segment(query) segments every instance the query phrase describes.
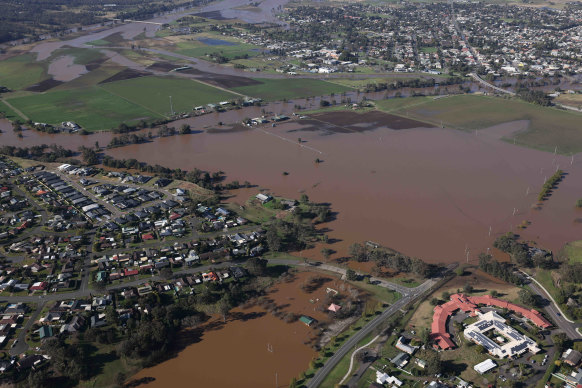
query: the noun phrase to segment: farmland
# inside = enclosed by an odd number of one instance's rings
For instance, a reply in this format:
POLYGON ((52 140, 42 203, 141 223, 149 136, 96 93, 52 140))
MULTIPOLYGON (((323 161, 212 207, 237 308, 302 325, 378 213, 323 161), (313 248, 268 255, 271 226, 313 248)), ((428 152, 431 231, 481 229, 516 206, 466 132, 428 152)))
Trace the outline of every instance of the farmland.
POLYGON ((237 43, 225 42, 225 44, 219 44, 211 45, 205 44, 197 40, 181 41, 177 43, 173 51, 179 54, 199 58, 204 58, 212 54, 218 54, 230 60, 238 57, 242 57, 246 56, 251 57, 256 56, 260 54, 260 47, 244 43, 237 43))
POLYGON ((253 97, 258 97, 268 101, 273 101, 296 98, 326 95, 333 93, 340 93, 353 90, 347 87, 316 79, 255 79, 261 83, 259 84, 233 88, 234 91, 253 97))
POLYGON ((5 86, 12 90, 20 90, 48 78, 45 64, 41 63, 35 62, 33 54, 25 54, 0 61, 0 85, 5 86))
POLYGON ((168 115, 170 112, 170 96, 172 96, 173 108, 175 112, 190 111, 194 106, 234 99, 237 95, 204 84, 193 80, 165 77, 142 77, 105 84, 101 87, 112 94, 134 103, 150 111, 160 115, 168 115))
POLYGON ((377 105, 382 110, 417 119, 423 121, 462 130, 477 130, 508 122, 520 120, 529 120, 528 130, 512 135, 508 138, 503 139, 529 147, 553 152, 556 146, 559 153, 568 154, 582 151, 582 133, 579 129, 579 125, 582 115, 577 113, 539 106, 514 99, 472 95, 463 95, 436 99, 427 97, 421 98, 394 99, 379 101, 377 105))
POLYGON ((63 91, 57 91, 40 94, 14 98, 9 101, 13 106, 20 110, 33 121, 44 122, 52 124, 70 120, 79 123, 85 130, 102 130, 117 126, 122 122, 129 122, 141 119, 157 118, 160 116, 155 113, 97 87, 63 91))

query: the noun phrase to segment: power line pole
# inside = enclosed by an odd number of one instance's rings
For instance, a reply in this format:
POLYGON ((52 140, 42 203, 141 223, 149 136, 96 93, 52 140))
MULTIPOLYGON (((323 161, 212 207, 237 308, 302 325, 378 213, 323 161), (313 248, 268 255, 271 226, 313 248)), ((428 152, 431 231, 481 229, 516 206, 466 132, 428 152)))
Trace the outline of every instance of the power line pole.
POLYGON ((171 114, 173 117, 174 113, 172 100, 172 96, 169 96, 170 102, 171 114))

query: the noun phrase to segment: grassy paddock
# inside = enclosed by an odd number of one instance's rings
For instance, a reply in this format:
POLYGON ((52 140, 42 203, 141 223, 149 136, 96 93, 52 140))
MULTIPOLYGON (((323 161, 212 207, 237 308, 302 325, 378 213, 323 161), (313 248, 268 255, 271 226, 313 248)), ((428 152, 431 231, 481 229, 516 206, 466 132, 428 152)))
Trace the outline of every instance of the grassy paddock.
POLYGON ((210 103, 217 103, 224 100, 230 100, 240 97, 236 95, 193 80, 170 77, 158 77, 148 76, 104 84, 102 88, 115 95, 134 103, 160 115, 169 115, 170 111, 170 96, 172 96, 173 108, 175 112, 191 111, 193 107, 210 103))
POLYGON ((232 88, 237 92, 254 97, 259 97, 268 101, 276 101, 285 99, 302 98, 306 97, 328 95, 332 93, 338 94, 343 92, 352 90, 351 88, 316 79, 290 78, 285 79, 256 79, 261 84, 232 88))
POLYGON ((578 263, 582 263, 582 240, 577 240, 579 241, 574 241, 569 243, 565 245, 564 249, 564 253, 568 258, 570 263, 573 264, 578 263))
POLYGON ((42 62, 36 62, 34 54, 25 54, 0 61, 0 85, 4 86, 14 91, 23 89, 48 78, 46 64, 42 62))
POLYGON ((17 120, 23 120, 23 118, 19 115, 12 109, 1 100, 0 101, 0 112, 4 113, 6 118, 12 121, 17 120))
POLYGON ((56 124, 65 121, 74 121, 87 130, 106 130, 117 126, 122 122, 130 122, 142 119, 160 118, 160 116, 155 113, 97 87, 89 87, 84 89, 57 91, 10 99, 9 102, 34 121, 56 124))
POLYGON ((380 109, 438 125, 442 122, 445 126, 462 130, 473 130, 482 129, 495 125, 518 120, 529 120, 528 130, 504 138, 504 140, 515 141, 522 145, 547 151, 553 151, 557 145, 559 153, 568 154, 582 151, 582 131, 580 131, 580 123, 582 119, 582 114, 551 108, 543 107, 513 98, 506 98, 477 95, 459 95, 436 99, 428 97, 416 98, 390 99, 376 102, 380 109))

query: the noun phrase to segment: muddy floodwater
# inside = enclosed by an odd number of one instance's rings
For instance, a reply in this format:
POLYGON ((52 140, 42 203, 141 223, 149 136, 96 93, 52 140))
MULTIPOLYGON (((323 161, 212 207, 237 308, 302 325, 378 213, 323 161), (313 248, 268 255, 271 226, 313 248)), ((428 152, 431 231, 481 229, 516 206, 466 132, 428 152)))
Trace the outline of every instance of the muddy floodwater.
MULTIPOLYGON (((411 128, 408 122, 403 130, 352 124, 343 127, 316 116, 312 119, 239 131, 207 130, 196 134, 159 139, 149 143, 108 150, 107 154, 117 158, 132 158, 149 163, 186 169, 199 168, 211 171, 223 170, 230 180, 249 181, 276 195, 297 198, 304 192, 314 201, 330 203, 337 216, 323 227, 336 242, 330 246, 342 256, 353 242, 371 240, 432 262, 455 262, 475 259, 479 253, 487 251, 496 237, 511 229, 549 249, 558 251, 565 242, 581 238, 582 225, 576 222, 582 213, 573 206, 582 195, 582 161, 576 157, 562 156, 516 146, 499 138, 527 128, 527 121, 512 122, 472 133, 440 128, 411 128), (559 167, 568 174, 540 211, 532 208, 542 184, 559 167), (524 219, 532 223, 525 231, 516 228, 524 219)), ((57 142, 74 149, 82 144, 90 146, 97 140, 106 145, 110 134, 87 136, 69 135, 49 136, 30 131, 25 131, 25 139, 18 140, 4 121, 5 134, 0 135, 0 143, 26 145, 57 142)), ((319 249, 300 254, 321 259, 319 249)))
POLYGON ((50 63, 48 70, 48 74, 52 75, 54 80, 66 82, 76 78, 83 74, 84 74, 88 71, 84 65, 76 64, 74 62, 75 58, 72 56, 63 56, 50 63))
MULTIPOLYGON (((185 348, 178 356, 154 367, 143 370, 131 378, 137 380, 149 377, 155 378, 147 387, 165 387, 184 384, 199 387, 287 387, 291 379, 299 376, 316 354, 314 350, 307 344, 315 331, 299 321, 287 323, 282 318, 278 318, 262 307, 253 307, 235 308, 225 324, 221 318, 214 318, 199 331, 186 333, 183 337, 185 348)), ((274 286, 267 295, 269 302, 274 303, 284 313, 291 312, 297 315, 308 315, 323 323, 328 319, 326 314, 316 309, 316 305, 325 298, 326 287, 333 287, 341 293, 345 286, 344 282, 331 277, 324 277, 322 282, 316 290, 309 292, 303 291, 299 286, 314 273, 302 272, 297 274, 288 282, 283 282, 274 286)))

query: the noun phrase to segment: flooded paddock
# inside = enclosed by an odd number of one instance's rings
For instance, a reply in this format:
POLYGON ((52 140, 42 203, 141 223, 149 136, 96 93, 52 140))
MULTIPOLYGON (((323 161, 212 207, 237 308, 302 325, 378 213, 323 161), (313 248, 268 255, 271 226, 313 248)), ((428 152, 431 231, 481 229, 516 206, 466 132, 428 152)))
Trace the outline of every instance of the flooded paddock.
MULTIPOLYGON (((351 243, 372 240, 407 254, 433 262, 456 262, 476 259, 478 254, 488 250, 497 236, 512 230, 548 249, 558 251, 565 242, 579 239, 582 225, 575 220, 582 217, 582 212, 574 207, 576 200, 582 196, 582 162, 577 159, 520 147, 500 140, 504 136, 527 128, 527 121, 512 122, 472 133, 440 128, 388 129, 397 125, 387 122, 363 123, 364 131, 332 131, 324 129, 334 124, 312 119, 293 121, 272 126, 231 128, 210 125, 227 116, 212 114, 183 122, 196 122, 194 129, 203 128, 207 122, 211 127, 197 134, 156 139, 152 142, 104 151, 115 158, 130 158, 174 168, 224 171, 229 180, 248 181, 260 187, 249 191, 249 197, 261 188, 280 196, 298 198, 304 191, 312 201, 330 203, 337 215, 334 220, 321 226, 334 242, 328 247, 337 252, 333 257, 345 256, 351 243), (545 179, 559 167, 569 174, 539 211, 531 208, 545 179), (525 231, 516 228, 525 220, 532 222, 525 231)), ((0 121, 4 133, 0 137, 0 144, 26 145, 58 143, 75 150, 81 145, 107 144, 113 135, 102 133, 90 136, 68 135, 48 135, 31 131, 24 131, 24 139, 17 139, 7 121, 0 121)), ((244 116, 257 117, 261 108, 251 106, 249 110, 229 111, 225 122, 241 121, 244 116)), ((297 254, 321 260, 320 247, 297 254)), ((274 110, 286 104, 272 104, 274 110)), ((346 125, 353 119, 344 116, 346 125)), ((245 203, 240 195, 236 200, 245 203)))
POLYGON ((146 387, 164 387, 191 382, 192 385, 204 387, 287 387, 290 380, 305 370, 316 353, 308 344, 315 330, 296 320, 288 323, 269 312, 268 303, 274 304, 284 313, 291 312, 297 315, 307 315, 321 322, 328 321, 327 315, 316 308, 318 301, 324 299, 327 286, 339 289, 344 282, 332 277, 309 272, 300 272, 295 274, 287 281, 282 281, 271 288, 261 304, 243 308, 235 308, 225 324, 220 318, 214 318, 204 325, 200 331, 186 332, 183 338, 185 349, 176 357, 156 366, 142 370, 131 379, 136 380, 152 377, 156 379, 146 387), (307 293, 301 286, 313 276, 321 276, 321 280, 315 288, 307 293))

